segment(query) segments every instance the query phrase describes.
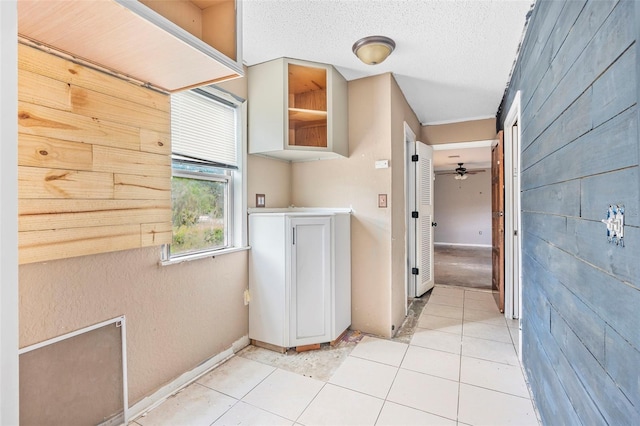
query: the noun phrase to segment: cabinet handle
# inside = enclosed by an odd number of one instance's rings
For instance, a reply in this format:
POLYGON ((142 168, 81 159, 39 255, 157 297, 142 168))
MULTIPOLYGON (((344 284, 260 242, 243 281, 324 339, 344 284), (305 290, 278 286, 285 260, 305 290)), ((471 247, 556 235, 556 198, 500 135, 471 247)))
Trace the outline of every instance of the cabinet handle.
POLYGON ((295 228, 296 227, 292 228, 292 242, 294 246, 295 244, 295 228))

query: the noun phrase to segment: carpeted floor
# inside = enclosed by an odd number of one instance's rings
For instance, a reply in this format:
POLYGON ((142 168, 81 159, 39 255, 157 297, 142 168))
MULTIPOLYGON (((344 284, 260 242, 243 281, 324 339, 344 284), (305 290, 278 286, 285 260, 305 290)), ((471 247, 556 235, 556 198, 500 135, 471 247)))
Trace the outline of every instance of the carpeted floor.
POLYGON ((492 261, 491 257, 492 249, 488 247, 459 246, 439 244, 434 246, 434 255, 435 283, 438 284, 480 289, 491 290, 492 276, 492 261))

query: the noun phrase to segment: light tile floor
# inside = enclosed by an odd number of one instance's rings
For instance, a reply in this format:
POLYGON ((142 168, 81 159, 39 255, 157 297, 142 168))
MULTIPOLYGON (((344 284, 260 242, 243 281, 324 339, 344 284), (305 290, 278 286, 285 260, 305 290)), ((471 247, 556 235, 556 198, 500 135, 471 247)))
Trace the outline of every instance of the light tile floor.
POLYGON ((409 344, 367 336, 360 341, 327 381, 317 380, 237 355, 129 425, 147 426, 166 425, 459 425, 539 425, 517 355, 518 341, 518 321, 506 321, 497 309, 491 293, 436 285, 424 309, 409 344))

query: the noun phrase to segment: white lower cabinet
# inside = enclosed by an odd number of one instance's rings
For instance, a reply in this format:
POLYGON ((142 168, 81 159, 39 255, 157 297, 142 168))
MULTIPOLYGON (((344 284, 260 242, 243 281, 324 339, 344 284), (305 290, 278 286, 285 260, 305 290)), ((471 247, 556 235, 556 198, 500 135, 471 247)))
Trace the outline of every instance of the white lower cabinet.
POLYGON ((250 339, 284 348, 329 342, 339 337, 351 325, 350 213, 342 212, 273 212, 251 213, 249 217, 249 242, 251 247, 249 266, 249 287, 251 299, 249 305, 249 335, 250 339))

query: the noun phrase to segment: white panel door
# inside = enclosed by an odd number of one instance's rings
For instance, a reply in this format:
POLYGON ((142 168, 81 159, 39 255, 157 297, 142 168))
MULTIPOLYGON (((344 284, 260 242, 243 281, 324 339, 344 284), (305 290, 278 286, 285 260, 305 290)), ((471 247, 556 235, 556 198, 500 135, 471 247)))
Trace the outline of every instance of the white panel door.
POLYGON ((290 346, 297 346, 321 342, 327 342, 331 340, 331 250, 330 242, 331 230, 331 219, 327 217, 292 217, 290 221, 291 241, 291 290, 290 323, 290 346))
POLYGON ((416 152, 418 156, 418 161, 416 167, 416 200, 418 215, 416 222, 416 259, 417 263, 416 286, 416 297, 420 296, 429 290, 434 287, 433 232, 432 226, 433 218, 433 167, 432 163, 433 153, 432 147, 418 141, 416 143, 416 152))

